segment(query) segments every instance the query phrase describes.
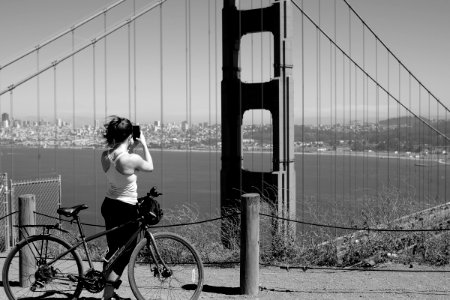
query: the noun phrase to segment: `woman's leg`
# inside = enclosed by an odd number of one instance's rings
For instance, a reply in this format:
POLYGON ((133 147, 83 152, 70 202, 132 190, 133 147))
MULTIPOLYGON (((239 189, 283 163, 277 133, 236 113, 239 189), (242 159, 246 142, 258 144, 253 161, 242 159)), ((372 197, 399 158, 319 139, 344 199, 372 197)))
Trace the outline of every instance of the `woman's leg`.
MULTIPOLYGON (((136 207, 132 205, 116 200, 106 198, 102 205, 102 214, 105 220, 105 227, 108 229, 121 225, 131 220, 136 220, 137 216, 136 207)), ((114 262, 113 269, 107 278, 108 283, 105 288, 103 299, 110 299, 114 294, 115 287, 113 283, 119 280, 128 262, 133 249, 136 244, 135 240, 130 247, 114 262)), ((109 260, 112 255, 121 247, 126 244, 128 240, 138 229, 138 224, 131 224, 118 230, 114 231, 107 235, 107 241, 109 250, 105 258, 109 260)))

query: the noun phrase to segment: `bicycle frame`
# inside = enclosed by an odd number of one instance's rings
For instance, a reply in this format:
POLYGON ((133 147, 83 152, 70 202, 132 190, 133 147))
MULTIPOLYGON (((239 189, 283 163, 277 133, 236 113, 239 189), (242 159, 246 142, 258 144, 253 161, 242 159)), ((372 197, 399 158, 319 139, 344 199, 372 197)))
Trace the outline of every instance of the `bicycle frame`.
MULTIPOLYGON (((130 224, 137 223, 141 223, 138 229, 130 238, 125 245, 124 245, 117 250, 106 263, 102 272, 105 279, 109 275, 115 262, 128 248, 141 232, 143 232, 149 243, 150 254, 157 265, 159 261, 167 271, 168 267, 162 259, 157 249, 156 242, 152 234, 148 230, 147 226, 141 222, 142 218, 128 222, 85 238, 82 226, 79 221, 79 217, 77 216, 72 219, 76 222, 80 233, 81 241, 78 242, 69 249, 60 254, 47 264, 51 265, 69 253, 73 251, 82 245, 88 261, 89 269, 94 269, 93 265, 87 245, 87 243, 109 233, 120 229, 130 224), (154 249, 157 251, 155 256, 154 249)), ((62 229, 57 225, 47 226, 49 225, 30 225, 33 227, 43 227, 47 229, 47 232, 51 229, 59 230, 67 233, 67 231, 62 229)), ((161 276, 159 268, 157 268, 159 276, 160 274, 161 276)), ((49 232, 42 235, 50 235, 49 232)), ((27 228, 31 226, 23 226, 27 228)))

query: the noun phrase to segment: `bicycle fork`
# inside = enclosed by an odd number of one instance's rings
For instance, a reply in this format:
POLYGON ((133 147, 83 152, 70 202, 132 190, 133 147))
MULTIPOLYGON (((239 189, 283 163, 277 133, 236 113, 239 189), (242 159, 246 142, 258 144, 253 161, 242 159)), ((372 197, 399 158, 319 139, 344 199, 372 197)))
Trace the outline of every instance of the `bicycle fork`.
POLYGON ((169 277, 172 276, 172 272, 168 267, 163 259, 162 259, 157 247, 156 241, 153 235, 151 234, 147 231, 145 231, 145 237, 147 241, 147 247, 149 248, 151 256, 155 264, 154 270, 152 270, 155 277, 157 276, 164 279, 169 277), (158 264, 161 263, 162 265, 162 271, 158 264))

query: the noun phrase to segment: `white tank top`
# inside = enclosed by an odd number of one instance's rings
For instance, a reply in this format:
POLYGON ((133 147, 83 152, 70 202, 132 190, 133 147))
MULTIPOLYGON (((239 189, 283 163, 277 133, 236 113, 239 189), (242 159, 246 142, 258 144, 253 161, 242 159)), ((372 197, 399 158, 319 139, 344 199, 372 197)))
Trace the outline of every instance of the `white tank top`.
POLYGON ((108 157, 110 161, 110 168, 106 171, 107 183, 107 188, 106 197, 124 202, 133 205, 137 204, 137 177, 135 174, 127 175, 121 174, 116 168, 116 161, 123 155, 127 152, 122 152, 113 160, 111 156, 108 153, 108 157))

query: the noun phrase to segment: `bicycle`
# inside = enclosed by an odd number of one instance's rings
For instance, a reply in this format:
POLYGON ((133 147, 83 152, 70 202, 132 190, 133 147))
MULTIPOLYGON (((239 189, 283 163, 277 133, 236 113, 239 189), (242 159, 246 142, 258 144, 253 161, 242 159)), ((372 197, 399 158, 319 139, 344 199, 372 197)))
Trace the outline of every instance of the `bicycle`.
MULTIPOLYGON (((106 279, 118 257, 122 255, 136 237, 142 237, 132 252, 128 267, 128 277, 131 290, 137 299, 198 299, 203 286, 203 265, 199 255, 192 245, 179 235, 169 232, 154 233, 150 232, 151 224, 155 214, 151 212, 139 212, 138 219, 98 233, 86 238, 78 215, 80 211, 89 208, 85 205, 79 205, 69 208, 61 208, 57 210, 58 214, 71 218, 77 225, 80 238, 72 245, 62 238, 51 234, 51 229, 69 233, 61 227, 60 221, 55 225, 36 225, 32 227, 43 227, 42 234, 27 236, 12 249, 5 260, 2 273, 3 286, 9 300, 22 299, 32 299, 61 298, 78 299, 83 289, 93 293, 101 292, 105 288, 106 279), (99 271, 95 269, 87 243, 129 224, 139 222, 139 229, 133 234, 125 245, 116 251, 104 265, 103 270, 99 271), (83 271, 83 261, 76 250, 82 246, 89 267, 87 271, 83 271)), ((144 207, 144 202, 152 200, 160 195, 153 187, 146 197, 139 199, 138 208, 144 207)))

